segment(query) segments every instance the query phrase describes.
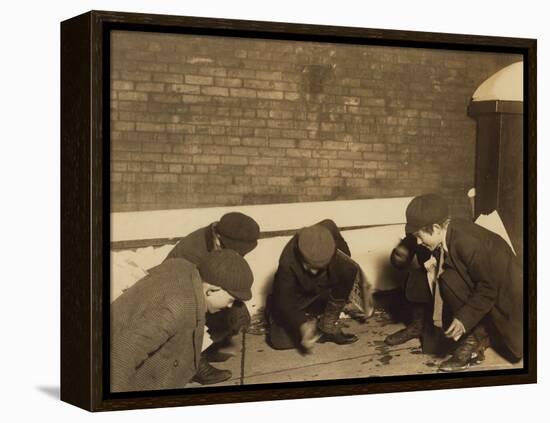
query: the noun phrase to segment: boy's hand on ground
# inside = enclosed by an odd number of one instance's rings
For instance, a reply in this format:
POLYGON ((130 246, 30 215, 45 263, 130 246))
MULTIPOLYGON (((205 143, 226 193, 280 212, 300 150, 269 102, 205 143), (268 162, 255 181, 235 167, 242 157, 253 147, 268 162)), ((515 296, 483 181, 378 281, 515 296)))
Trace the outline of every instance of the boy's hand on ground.
POLYGON ((321 337, 317 330, 317 324, 316 320, 310 320, 303 323, 300 327, 301 340, 301 344, 307 351, 311 350, 317 341, 321 337))
POLYGON ((455 318, 454 318, 452 322, 448 328, 445 332, 445 336, 448 338, 451 338, 455 341, 457 341, 463 336, 466 331, 464 326, 461 321, 455 318))

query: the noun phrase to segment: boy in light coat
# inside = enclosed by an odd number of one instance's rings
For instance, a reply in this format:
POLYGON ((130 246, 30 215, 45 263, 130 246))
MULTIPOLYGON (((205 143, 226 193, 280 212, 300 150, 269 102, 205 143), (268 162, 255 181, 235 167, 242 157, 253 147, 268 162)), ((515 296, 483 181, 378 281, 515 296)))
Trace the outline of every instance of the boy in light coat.
POLYGON ((131 287, 111 304, 111 392, 145 391, 183 388, 195 375, 199 368, 206 315, 231 307, 235 300, 247 301, 251 298, 252 273, 246 261, 232 249, 210 252, 198 267, 186 259, 180 258, 169 259, 150 270, 149 274, 131 287))

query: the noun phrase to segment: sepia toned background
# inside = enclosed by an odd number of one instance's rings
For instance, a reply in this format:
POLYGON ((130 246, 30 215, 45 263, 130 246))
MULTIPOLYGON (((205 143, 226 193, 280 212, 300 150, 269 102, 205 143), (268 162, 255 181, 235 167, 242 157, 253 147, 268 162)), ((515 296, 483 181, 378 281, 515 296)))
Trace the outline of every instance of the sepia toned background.
MULTIPOLYGON (((115 31, 111 36, 111 264, 110 293, 112 302, 163 260, 179 238, 216 221, 227 211, 241 211, 258 221, 262 234, 257 247, 246 257, 254 276, 251 299, 246 304, 254 321, 245 334, 235 335, 236 355, 217 367, 233 372, 224 386, 435 373, 438 368, 435 357, 422 354, 419 342, 392 349, 384 346, 384 337, 405 326, 391 314, 400 307, 405 274, 392 269, 388 257, 404 234, 405 210, 413 195, 436 191, 451 201, 451 215, 475 220, 482 212, 492 224, 477 222, 502 235, 522 258, 523 65, 521 55, 223 37, 115 31), (374 296, 375 314, 368 322, 357 323, 348 316, 341 321, 361 337, 353 347, 322 346, 306 358, 296 351, 276 352, 266 343, 264 309, 283 248, 298 229, 330 217, 340 229, 374 296), (466 194, 474 186, 477 192, 474 210, 466 194)), ((491 348, 484 362, 470 371, 522 368, 524 362, 510 363, 491 348)), ((202 385, 187 383, 185 388, 196 388, 202 385)))
POLYGON ((486 79, 502 68, 521 59, 518 55, 385 47, 164 34, 115 32, 112 38, 111 208, 113 212, 149 210, 412 196, 429 191, 439 191, 451 200, 453 215, 470 216, 466 192, 474 185, 476 121, 466 115, 474 91, 486 79))

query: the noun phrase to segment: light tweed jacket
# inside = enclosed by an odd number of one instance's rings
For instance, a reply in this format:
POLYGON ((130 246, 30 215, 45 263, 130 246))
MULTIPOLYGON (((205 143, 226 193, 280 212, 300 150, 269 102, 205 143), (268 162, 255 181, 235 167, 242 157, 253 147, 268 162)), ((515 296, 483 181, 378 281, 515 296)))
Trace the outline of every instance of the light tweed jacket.
POLYGON ((185 259, 175 258, 166 261, 149 271, 149 275, 140 280, 114 301, 111 306, 111 392, 124 392, 183 388, 195 374, 199 364, 205 320, 206 306, 202 289, 202 281, 195 265, 185 259))

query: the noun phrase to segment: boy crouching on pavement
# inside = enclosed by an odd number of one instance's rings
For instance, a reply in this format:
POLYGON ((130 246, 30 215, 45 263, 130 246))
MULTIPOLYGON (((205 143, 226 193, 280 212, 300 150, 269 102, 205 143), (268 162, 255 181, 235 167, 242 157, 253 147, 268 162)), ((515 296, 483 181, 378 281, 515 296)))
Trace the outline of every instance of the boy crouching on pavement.
POLYGON ((433 324, 443 329, 446 337, 456 341, 452 356, 440 364, 440 370, 448 372, 466 370, 472 362, 484 360, 484 350, 489 346, 489 333, 494 334, 494 340, 506 348, 506 355, 514 362, 523 357, 523 275, 516 257, 507 243, 498 235, 472 222, 450 218, 447 202, 435 193, 415 197, 406 209, 406 233, 414 236, 419 244, 431 251, 437 262, 434 278, 420 278, 416 281, 427 281, 433 300, 433 324))
POLYGON ((149 271, 148 275, 132 286, 111 304, 111 391, 116 392, 140 391, 182 388, 193 379, 199 367, 204 331, 206 313, 215 313, 232 306, 235 300, 245 301, 251 299, 252 272, 246 261, 235 251, 226 249, 209 253, 198 267, 186 259, 180 258, 169 259, 149 271))
MULTIPOLYGON (((244 257, 257 246, 259 234, 259 225, 254 219, 240 212, 231 212, 222 216, 220 220, 198 229, 179 240, 166 259, 183 258, 199 266, 209 252, 224 249, 232 249, 244 257)), ((250 314, 244 302, 237 299, 231 308, 226 308, 216 314, 208 313, 206 319, 206 326, 213 343, 202 353, 198 371, 194 376, 193 381, 203 385, 217 384, 229 379, 232 375, 229 370, 222 370, 212 366, 210 362, 224 362, 232 356, 233 336, 246 329, 251 320, 250 314), (228 347, 230 348, 229 352, 222 351, 228 347)))

